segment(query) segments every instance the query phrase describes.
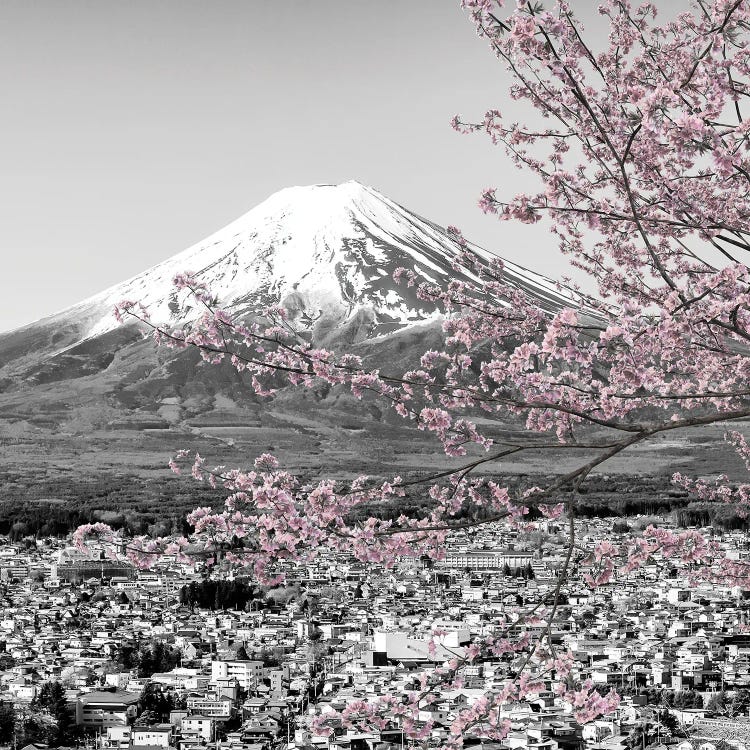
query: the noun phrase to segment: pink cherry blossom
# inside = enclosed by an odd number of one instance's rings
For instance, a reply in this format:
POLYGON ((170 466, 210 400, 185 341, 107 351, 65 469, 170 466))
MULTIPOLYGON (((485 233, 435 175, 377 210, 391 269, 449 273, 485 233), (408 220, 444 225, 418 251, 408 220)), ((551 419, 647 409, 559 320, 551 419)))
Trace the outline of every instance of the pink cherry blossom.
MULTIPOLYGON (((552 2, 547 10, 523 2, 508 10, 495 0, 462 0, 470 20, 513 81, 501 109, 489 108, 474 119, 456 116, 450 124, 460 133, 487 139, 539 185, 517 195, 506 172, 480 193, 479 208, 501 221, 545 222, 550 239, 588 281, 592 294, 557 285, 568 301, 564 306, 512 284, 501 260, 486 261, 454 226, 447 233, 455 246, 454 278, 441 285, 412 268, 397 268, 393 280, 406 292, 439 307, 443 314, 443 344, 424 353, 415 368, 372 369, 353 353, 328 351, 297 335, 279 303, 250 319, 222 306, 195 274, 180 274, 173 279, 181 303, 200 302, 201 317, 182 316, 181 327, 157 326, 136 301, 122 301, 114 313, 126 323, 140 322, 162 347, 194 348, 209 365, 222 362, 246 376, 258 398, 272 398, 282 387, 326 385, 379 404, 411 425, 432 435, 458 466, 430 476, 302 482, 265 453, 248 469, 209 468, 203 455, 180 452, 168 465, 224 492, 224 506, 198 508, 187 517, 193 531, 186 540, 136 538, 128 542, 127 557, 145 568, 167 553, 188 561, 195 547, 206 564, 247 568, 261 581, 279 582, 288 562, 303 564, 339 550, 366 562, 391 566, 404 557, 441 559, 451 533, 487 523, 524 534, 554 522, 568 534, 567 556, 559 589, 613 586, 645 565, 680 567, 695 582, 722 581, 750 588, 750 566, 734 560, 696 530, 647 529, 612 540, 582 541, 576 521, 578 489, 611 459, 661 436, 750 417, 750 272, 745 264, 750 245, 750 120, 746 111, 750 76, 750 7, 745 3, 711 0, 660 25, 653 5, 604 0, 599 11, 610 26, 605 39, 587 35, 567 2, 552 2), (529 453, 571 469, 541 486, 518 486, 481 476, 482 466, 500 467, 529 453), (422 514, 385 520, 362 512, 371 505, 416 497, 428 504, 422 514), (516 119, 524 109, 536 112, 528 124, 516 119), (522 424, 528 433, 521 439, 507 436, 522 424)), ((467 664, 504 658, 514 666, 492 691, 456 713, 443 746, 458 750, 466 737, 502 741, 511 729, 501 706, 534 693, 549 681, 557 697, 581 724, 614 711, 620 700, 614 691, 602 696, 590 681, 581 681, 571 655, 553 647, 545 634, 556 613, 558 596, 544 609, 509 608, 497 618, 492 635, 475 638, 466 652, 418 675, 415 690, 358 702, 315 718, 314 730, 397 727, 416 743, 430 736, 432 724, 419 721, 419 712, 441 690, 463 685, 467 664)), ((676 474, 672 480, 697 498, 725 503, 741 514, 750 513, 750 484, 724 476, 697 478, 676 474)), ((115 533, 104 524, 89 524, 76 531, 75 542, 116 545, 115 533)), ((739 427, 725 438, 748 471, 750 448, 739 427)), ((428 653, 440 655, 440 636, 433 634, 428 653)))

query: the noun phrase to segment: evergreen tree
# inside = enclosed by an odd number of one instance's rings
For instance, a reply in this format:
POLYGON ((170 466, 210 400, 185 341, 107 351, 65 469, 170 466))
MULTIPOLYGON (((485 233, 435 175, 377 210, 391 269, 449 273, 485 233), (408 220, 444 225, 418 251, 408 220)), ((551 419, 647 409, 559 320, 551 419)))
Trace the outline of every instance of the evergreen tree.
POLYGON ((648 722, 642 722, 635 725, 633 729, 626 739, 625 744, 631 750, 640 750, 651 744, 655 740, 656 736, 653 725, 648 722))
POLYGON ((0 743, 5 744, 11 744, 14 734, 14 729, 17 718, 15 708, 11 702, 2 702, 0 705, 0 743))
POLYGON ((51 746, 56 746, 65 742, 69 736, 72 725, 72 719, 68 706, 64 688, 59 681, 51 681, 43 684, 37 697, 32 703, 32 708, 46 710, 54 721, 54 729, 49 732, 48 741, 51 746))
POLYGON ((746 714, 750 705, 750 691, 745 689, 741 689, 736 691, 729 705, 728 711, 731 716, 738 716, 746 714))
POLYGON ((658 712, 657 717, 658 721, 670 736, 675 736, 680 733, 680 726, 676 717, 668 710, 665 709, 658 712))
POLYGON ((708 712, 716 714, 723 714, 726 710, 726 704, 727 700, 725 691, 722 690, 712 695, 705 707, 708 712))
POLYGON ((169 694, 165 693, 156 683, 148 682, 142 694, 140 703, 143 712, 139 718, 145 723, 156 723, 165 720, 174 706, 174 702, 169 694), (148 720, 153 717, 153 721, 148 720))
POLYGON ((154 673, 171 671, 180 661, 181 655, 179 650, 171 647, 161 641, 152 641, 139 652, 137 665, 139 677, 151 677, 154 673))
POLYGON ((132 670, 137 664, 137 657, 138 647, 133 643, 127 642, 122 644, 119 651, 118 662, 124 671, 132 670))

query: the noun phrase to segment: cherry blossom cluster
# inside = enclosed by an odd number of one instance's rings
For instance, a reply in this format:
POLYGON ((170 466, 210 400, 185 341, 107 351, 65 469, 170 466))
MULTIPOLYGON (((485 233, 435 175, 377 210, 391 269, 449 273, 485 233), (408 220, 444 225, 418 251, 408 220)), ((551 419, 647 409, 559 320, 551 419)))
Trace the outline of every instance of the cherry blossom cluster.
MULTIPOLYGON (((404 557, 440 557, 451 532, 490 522, 526 532, 555 521, 567 523, 568 553, 551 606, 545 610, 508 612, 492 634, 423 676, 403 695, 389 695, 319 716, 314 724, 321 733, 341 727, 398 728, 415 741, 428 738, 433 726, 419 715, 441 689, 462 684, 464 666, 483 659, 504 660, 509 668, 500 688, 458 713, 445 746, 458 749, 466 736, 502 740, 510 729, 502 707, 549 687, 581 723, 616 710, 617 694, 602 695, 574 673, 569 654, 553 652, 547 638, 561 592, 571 581, 594 588, 611 585, 647 564, 678 565, 696 581, 713 580, 750 587, 750 566, 727 558, 716 544, 695 530, 675 531, 649 527, 642 534, 581 548, 575 525, 577 491, 589 475, 613 457, 660 434, 750 417, 750 122, 745 111, 750 90, 750 4, 741 0, 709 0, 660 24, 655 4, 605 0, 599 10, 610 25, 606 44, 591 44, 570 3, 557 1, 547 9, 522 1, 507 11, 499 0, 462 0, 478 32, 512 76, 508 112, 493 108, 473 122, 457 115, 451 124, 461 133, 486 135, 517 167, 538 178, 538 191, 512 196, 490 185, 480 194, 479 207, 502 220, 544 224, 574 268, 588 276, 594 295, 559 284, 556 295, 530 294, 507 278, 501 260, 487 261, 452 226, 454 279, 441 287, 414 269, 397 269, 393 280, 443 311, 443 344, 424 353, 417 366, 393 373, 367 368, 359 356, 327 350, 293 329, 281 304, 254 316, 237 316, 223 307, 197 275, 184 273, 174 280, 194 314, 175 317, 181 326, 156 326, 136 301, 125 301, 117 307, 117 319, 142 322, 162 346, 197 349, 207 363, 230 362, 260 397, 271 397, 282 387, 324 384, 384 403, 417 429, 433 434, 448 456, 466 461, 462 468, 431 478, 361 478, 346 483, 332 479, 306 483, 284 471, 273 456, 260 455, 252 469, 208 468, 203 456, 179 452, 169 465, 225 493, 223 509, 197 508, 188 519, 194 531, 187 539, 135 539, 126 544, 128 557, 143 567, 166 554, 252 568, 260 581, 280 582, 286 561, 309 561, 325 551, 344 550, 364 561, 391 566, 404 557), (541 487, 510 487, 476 474, 483 465, 530 451, 574 458, 571 470, 541 487), (360 521, 362 511, 410 497, 413 492, 431 503, 422 516, 384 520, 376 513, 360 521), (506 425, 522 423, 531 437, 513 441, 503 434, 506 425)), ((674 481, 701 499, 732 504, 742 514, 750 508, 750 484, 732 485, 725 475, 711 481, 675 475, 674 481)), ((121 544, 109 526, 94 523, 78 529, 76 540, 121 544)), ((750 447, 737 430, 727 439, 750 469, 750 447)), ((441 634, 435 634, 429 650, 437 654, 441 634)))
POLYGON ((709 582, 721 585, 729 585, 750 588, 750 564, 730 558, 720 544, 708 538, 698 530, 690 529, 678 532, 649 525, 640 536, 634 536, 618 544, 608 541, 598 542, 581 560, 582 578, 592 589, 616 583, 620 579, 648 564, 660 566, 665 571, 676 566, 681 568, 685 577, 693 583, 709 582))
MULTIPOLYGON (((457 690, 464 686, 463 668, 488 657, 508 663, 509 676, 500 689, 477 698, 465 708, 457 712, 442 746, 454 750, 464 747, 465 738, 482 738, 502 741, 510 730, 510 712, 519 701, 532 700, 552 688, 574 720, 584 723, 614 711, 619 704, 619 698, 613 690, 602 697, 589 680, 580 681, 574 673, 572 655, 568 652, 554 652, 537 641, 526 628, 541 622, 540 618, 529 616, 496 623, 497 634, 474 642, 438 667, 424 671, 414 677, 413 684, 401 695, 388 694, 363 701, 352 701, 341 711, 329 710, 313 719, 313 728, 318 734, 327 735, 340 728, 361 731, 396 729, 403 731, 406 738, 416 741, 427 738, 433 728, 432 720, 421 712, 438 699, 442 690, 457 690)), ((434 630, 428 649, 433 658, 444 633, 434 630)))

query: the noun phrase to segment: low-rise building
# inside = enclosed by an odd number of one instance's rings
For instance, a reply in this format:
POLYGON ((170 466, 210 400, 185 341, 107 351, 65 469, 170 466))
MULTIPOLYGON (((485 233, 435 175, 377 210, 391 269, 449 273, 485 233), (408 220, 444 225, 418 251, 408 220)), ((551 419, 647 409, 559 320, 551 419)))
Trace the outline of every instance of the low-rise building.
POLYGON ((97 691, 80 695, 76 704, 76 724, 84 727, 103 728, 120 725, 127 725, 129 720, 137 717, 140 695, 136 693, 122 692, 103 692, 97 691))

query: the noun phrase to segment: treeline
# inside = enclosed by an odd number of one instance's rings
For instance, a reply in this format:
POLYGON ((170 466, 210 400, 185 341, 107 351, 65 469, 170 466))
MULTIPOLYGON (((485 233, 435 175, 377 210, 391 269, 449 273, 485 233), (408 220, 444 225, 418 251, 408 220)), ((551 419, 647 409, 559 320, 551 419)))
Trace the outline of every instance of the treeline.
POLYGON ((197 506, 222 507, 224 499, 221 492, 195 482, 191 478, 168 475, 158 478, 146 478, 135 475, 98 475, 94 477, 75 477, 57 476, 53 479, 39 480, 38 476, 8 470, 0 472, 0 482, 7 488, 5 497, 0 500, 0 534, 9 536, 13 541, 29 536, 65 536, 82 524, 102 521, 131 535, 146 533, 160 535, 172 533, 184 534, 190 530, 185 521, 187 514, 197 506))
POLYGON ((705 706, 706 710, 714 714, 730 716, 731 717, 746 716, 750 705, 750 692, 746 689, 740 689, 731 693, 729 693, 723 690, 715 693, 711 696, 705 706))
MULTIPOLYGON (((638 515, 664 515, 687 506, 692 501, 686 491, 673 486, 667 476, 645 477, 612 476, 602 475, 589 477, 579 490, 576 500, 576 515, 582 518, 623 517, 638 515)), ((357 506, 355 517, 361 519, 371 516, 394 521, 402 514, 412 518, 422 517, 434 508, 434 501, 418 491, 390 502, 374 502, 357 506)), ((508 487, 513 495, 519 495, 532 486, 544 486, 552 477, 541 475, 487 475, 487 478, 508 487)), ((483 507, 474 506, 463 508, 455 515, 458 520, 480 520, 491 513, 491 506, 483 507)), ((412 481, 420 476, 415 473, 404 477, 412 481)), ((532 508, 528 518, 536 517, 536 511, 532 508)))
MULTIPOLYGON (((736 530, 750 530, 750 519, 742 516, 730 504, 695 501, 686 491, 671 484, 669 477, 625 477, 595 476, 587 479, 576 499, 576 514, 578 518, 627 518, 637 516, 670 517, 680 527, 711 526, 725 531, 736 530)), ((435 505, 429 498, 414 495, 387 503, 372 503, 359 505, 356 512, 361 520, 371 515, 388 520, 395 520, 402 514, 412 518, 424 517, 435 505)), ((536 476, 493 476, 492 479, 509 487, 514 494, 534 485, 543 486, 550 477, 536 476)), ((463 509, 456 515, 456 519, 480 520, 490 510, 473 507, 463 509)), ((622 532, 629 529, 623 521, 615 530, 622 532)), ((531 518, 535 515, 532 508, 531 518)))
POLYGON ((628 517, 638 515, 667 515, 678 509, 685 507, 689 502, 687 496, 678 497, 658 494, 651 496, 646 494, 637 496, 624 497, 613 494, 612 495, 593 497, 579 497, 576 501, 576 516, 582 518, 628 517))
MULTIPOLYGON (((149 534, 153 535, 186 534, 191 530, 184 519, 197 506, 223 507, 223 492, 193 481, 190 477, 165 476, 157 478, 134 475, 60 476, 39 480, 38 476, 16 470, 0 471, 0 481, 7 490, 6 496, 0 500, 0 533, 15 541, 28 537, 65 536, 82 524, 102 521, 130 535, 149 534)), ((672 486, 668 476, 635 477, 602 475, 589 477, 580 489, 576 502, 578 518, 625 517, 640 515, 670 515, 680 526, 713 525, 724 530, 750 529, 750 522, 736 514, 730 506, 715 503, 695 502, 683 489, 672 486)), ((355 509, 353 516, 360 519, 372 516, 393 521, 402 515, 413 518, 423 517, 434 508, 434 502, 419 488, 391 502, 363 504, 355 509)), ((532 486, 543 486, 551 477, 540 475, 490 475, 491 479, 509 487, 515 495, 532 486)), ((492 511, 488 508, 474 505, 460 510, 455 519, 480 520, 492 511)), ((411 481, 421 476, 419 472, 410 472, 404 477, 411 481)))
POLYGON ((615 476, 601 475, 588 478, 579 490, 579 495, 576 501, 576 514, 580 517, 598 518, 607 517, 626 517, 640 515, 665 515, 692 502, 686 490, 673 486, 668 476, 643 477, 615 476))
POLYGON ((686 507, 673 511, 672 518, 677 525, 685 527, 692 526, 709 526, 726 531, 737 530, 750 530, 750 519, 739 515, 736 508, 729 504, 706 502, 693 502, 686 507))
POLYGON ((237 579, 231 581, 206 579, 199 582, 193 582, 181 588, 179 594, 180 603, 187 606, 213 610, 244 609, 248 603, 261 596, 259 589, 237 579))

